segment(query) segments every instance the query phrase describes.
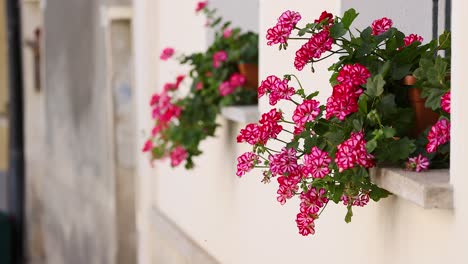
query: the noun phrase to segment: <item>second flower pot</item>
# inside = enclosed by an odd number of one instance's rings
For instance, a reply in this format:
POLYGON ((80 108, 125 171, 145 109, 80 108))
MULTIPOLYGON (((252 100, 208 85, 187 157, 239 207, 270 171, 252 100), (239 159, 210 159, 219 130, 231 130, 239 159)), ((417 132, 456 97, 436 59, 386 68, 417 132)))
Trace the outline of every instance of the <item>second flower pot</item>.
POLYGON ((239 63, 238 66, 239 73, 245 76, 246 80, 246 87, 252 89, 257 89, 258 87, 258 64, 248 63, 239 63))
MULTIPOLYGON (((415 115, 415 122, 411 134, 414 137, 416 137, 422 133, 426 129, 430 127, 436 123, 440 116, 430 108, 425 107, 425 102, 426 100, 421 97, 421 90, 416 87, 408 87, 408 99, 414 111, 415 115)), ((416 83, 416 78, 411 75, 407 75, 403 80, 403 84, 409 86, 414 86, 416 83)))

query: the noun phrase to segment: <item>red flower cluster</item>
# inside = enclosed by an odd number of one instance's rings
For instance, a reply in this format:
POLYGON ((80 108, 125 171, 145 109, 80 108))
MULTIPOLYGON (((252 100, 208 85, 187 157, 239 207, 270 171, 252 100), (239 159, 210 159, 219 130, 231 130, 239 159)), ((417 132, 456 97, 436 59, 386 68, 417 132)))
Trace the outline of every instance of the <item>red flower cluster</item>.
POLYGON ((173 48, 169 47, 168 47, 164 49, 163 50, 160 56, 160 59, 165 61, 166 60, 167 60, 172 57, 175 52, 173 48))
POLYGON ((328 153, 314 146, 311 150, 310 154, 304 154, 304 166, 302 171, 305 176, 311 175, 313 179, 314 178, 323 178, 331 172, 329 165, 332 160, 328 153))
POLYGON ((277 123, 280 122, 282 118, 282 113, 276 109, 272 109, 267 113, 263 114, 259 123, 261 124, 256 124, 252 123, 247 125, 243 130, 242 128, 237 138, 237 143, 246 142, 252 145, 258 144, 263 145, 271 138, 276 138, 283 128, 283 127, 277 123))
POLYGON ((208 2, 209 1, 201 1, 199 2, 198 2, 196 7, 195 12, 199 12, 205 8, 207 6, 208 2))
POLYGON ((238 177, 242 177, 245 173, 249 172, 258 163, 259 159, 257 155, 252 152, 246 152, 237 158, 238 163, 237 166, 237 170, 236 174, 238 177))
POLYGON ((267 30, 267 34, 266 37, 268 41, 266 45, 272 45, 280 43, 282 44, 286 44, 289 37, 292 31, 301 18, 301 15, 297 12, 287 10, 278 18, 278 22, 275 26, 267 30))
POLYGON ((406 168, 409 170, 415 170, 416 172, 420 172, 429 168, 430 163, 427 157, 424 156, 420 154, 417 156, 409 158, 407 163, 406 164, 406 168))
POLYGON ((446 119, 442 119, 438 120, 438 121, 430 130, 427 137, 428 141, 427 145, 426 146, 426 150, 428 153, 432 153, 436 151, 438 147, 450 141, 450 122, 446 119))
POLYGON ((358 111, 358 98, 363 92, 360 86, 365 83, 370 76, 369 71, 363 66, 357 63, 352 65, 346 65, 338 72, 337 81, 341 83, 334 86, 332 95, 327 99, 326 110, 326 118, 329 119, 334 116, 343 121, 348 115, 358 111))
POLYGON ((182 81, 184 80, 185 76, 186 75, 179 75, 178 77, 177 75, 176 82, 174 83, 166 83, 163 88, 163 89, 165 92, 177 90, 179 87, 182 81))
POLYGON ((177 166, 183 161, 187 158, 188 154, 186 150, 181 146, 177 146, 172 150, 170 154, 171 164, 172 167, 176 167, 177 166))
POLYGON ((370 168, 375 166, 374 158, 373 155, 367 153, 366 147, 366 143, 363 132, 352 132, 350 138, 344 141, 344 142, 337 146, 337 151, 335 161, 339 169, 339 173, 347 169, 352 168, 356 165, 359 165, 366 168, 370 168))
POLYGON ((328 30, 324 30, 315 34, 304 44, 301 47, 296 53, 294 64, 297 70, 301 71, 308 62, 313 58, 320 58, 323 53, 327 51, 330 51, 332 47, 333 41, 328 30))
POLYGON ((404 46, 408 46, 414 42, 417 41, 421 43, 423 42, 423 37, 420 36, 416 34, 411 34, 407 36, 404 39, 404 46))
POLYGON ((235 89, 244 85, 246 81, 246 77, 239 73, 234 73, 229 77, 231 78, 227 81, 221 83, 218 89, 221 95, 221 96, 225 96, 231 94, 235 91, 235 89))
POLYGON ((450 91, 446 93, 441 97, 441 107, 445 112, 450 113, 451 109, 451 93, 450 91))
POLYGON ((371 24, 372 31, 372 35, 374 35, 376 36, 381 34, 385 32, 391 28, 393 24, 393 21, 390 19, 386 17, 383 17, 383 18, 373 21, 372 26, 371 24))
POLYGON ((314 23, 318 23, 317 24, 322 22, 325 29, 328 29, 334 22, 333 18, 333 14, 329 13, 325 11, 323 11, 318 19, 315 20, 314 23))
POLYGON ((293 148, 283 148, 280 153, 269 156, 269 167, 271 172, 273 176, 278 175, 283 175, 298 174, 299 170, 298 159, 296 155, 296 150, 293 148))
POLYGON ((346 207, 351 201, 352 205, 353 206, 357 206, 362 207, 368 204, 369 200, 369 194, 367 193, 362 193, 353 197, 349 197, 345 195, 344 194, 341 198, 341 200, 346 207))
POLYGON ((292 117, 292 118, 295 123, 295 128, 294 133, 297 134, 301 133, 304 129, 307 122, 314 121, 316 117, 320 114, 320 102, 319 102, 315 100, 304 100, 301 104, 297 106, 292 117))
POLYGON ((266 78, 261 84, 258 88, 258 96, 259 98, 266 94, 269 94, 269 101, 270 105, 274 106, 280 100, 285 99, 289 100, 295 94, 295 90, 293 87, 289 87, 287 79, 281 80, 278 76, 271 75, 266 78))
POLYGON ((214 68, 218 68, 220 67, 222 62, 226 61, 228 59, 228 55, 226 51, 222 50, 213 54, 213 66, 214 68))
POLYGON ((298 185, 301 179, 301 175, 289 175, 288 177, 284 176, 278 177, 277 182, 278 180, 279 186, 279 187, 277 191, 278 196, 277 197, 277 201, 282 205, 284 205, 288 199, 292 198, 297 192, 299 188, 298 185))
POLYGON ((328 202, 328 198, 326 198, 326 190, 322 188, 318 190, 315 188, 311 188, 306 192, 302 192, 300 196, 301 201, 300 206, 300 213, 297 214, 296 219, 296 223, 300 234, 304 236, 315 233, 315 226, 314 221, 318 218, 317 214, 322 207, 328 202))

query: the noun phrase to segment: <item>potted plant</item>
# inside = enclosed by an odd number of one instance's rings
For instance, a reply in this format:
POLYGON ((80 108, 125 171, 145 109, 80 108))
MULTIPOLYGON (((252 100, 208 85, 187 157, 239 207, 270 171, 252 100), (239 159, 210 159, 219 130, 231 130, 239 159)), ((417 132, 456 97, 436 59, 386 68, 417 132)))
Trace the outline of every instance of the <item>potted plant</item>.
POLYGON ((371 199, 376 201, 389 195, 387 191, 372 183, 370 178, 369 169, 376 166, 405 166, 409 169, 420 171, 437 166, 448 166, 448 152, 450 136, 450 116, 439 109, 450 110, 449 82, 441 82, 449 69, 449 57, 435 56, 435 51, 450 50, 449 33, 444 33, 439 40, 434 40, 424 45, 422 38, 414 34, 406 35, 393 26, 392 20, 384 17, 376 20, 366 28, 353 30, 351 26, 358 13, 350 8, 341 18, 324 11, 318 19, 300 26, 301 14, 288 10, 279 17, 276 25, 267 31, 268 45, 279 45, 280 49, 286 49, 290 40, 300 41, 304 44, 295 52, 294 67, 301 72, 307 65, 313 72, 315 63, 323 60, 335 58, 329 68, 331 72, 330 84, 334 89, 324 104, 315 99, 319 92, 305 90, 300 81, 294 74, 287 74, 282 77, 272 75, 263 80, 258 89, 258 97, 268 96, 270 105, 274 107, 278 101, 287 101, 294 109, 292 113, 275 108, 263 114, 258 123, 249 124, 240 131, 237 141, 252 144, 252 150, 238 157, 237 174, 239 178, 256 167, 263 170, 263 182, 270 182, 274 177, 279 184, 277 200, 282 204, 293 197, 298 196, 300 200, 300 209, 295 220, 301 235, 315 234, 315 222, 330 202, 343 205, 346 209, 345 221, 350 223, 354 206, 365 206, 371 199), (437 123, 416 138, 411 135, 414 121, 414 111, 408 98, 408 87, 401 82, 408 75, 414 75, 428 106, 442 114, 437 123), (290 36, 295 31, 298 36, 290 36), (432 85, 437 81, 439 86, 432 85))
POLYGON ((222 106, 238 104, 253 104, 257 100, 256 85, 250 84, 249 76, 245 76, 238 71, 238 63, 256 63, 258 59, 258 34, 251 32, 244 32, 239 28, 231 28, 231 22, 225 22, 216 14, 216 10, 208 7, 207 2, 199 2, 195 11, 204 13, 207 18, 207 26, 213 29, 214 35, 214 42, 204 51, 186 55, 175 55, 175 51, 172 47, 164 49, 160 57, 163 61, 175 56, 180 64, 188 65, 190 69, 188 75, 180 75, 176 77, 174 82, 166 83, 161 93, 156 93, 151 97, 152 115, 155 124, 150 136, 143 147, 143 152, 151 152, 151 160, 170 158, 172 166, 177 166, 184 162, 187 169, 194 167, 193 157, 200 155, 202 152, 199 147, 201 141, 209 137, 213 137, 218 126, 216 119, 222 106), (190 88, 188 93, 181 93, 178 88, 187 78, 190 82, 190 88))

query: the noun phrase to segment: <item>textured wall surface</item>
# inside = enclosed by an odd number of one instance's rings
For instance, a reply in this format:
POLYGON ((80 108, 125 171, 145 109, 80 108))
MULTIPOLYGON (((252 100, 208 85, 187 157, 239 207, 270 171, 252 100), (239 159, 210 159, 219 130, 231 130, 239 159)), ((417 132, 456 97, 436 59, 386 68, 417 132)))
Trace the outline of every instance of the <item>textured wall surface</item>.
MULTIPOLYGON (((72 263, 115 263, 116 249, 116 223, 114 161, 112 150, 113 131, 111 126, 112 96, 105 82, 106 73, 104 41, 104 36, 99 18, 100 2, 91 0, 73 1, 48 0, 43 8, 29 6, 23 10, 28 14, 22 16, 27 22, 32 20, 42 12, 45 31, 44 41, 43 92, 33 94, 26 80, 26 138, 29 248, 32 261, 55 264, 72 263)), ((31 29, 24 30, 24 34, 29 34, 31 29)), ((24 78, 29 79, 27 72, 24 78)))

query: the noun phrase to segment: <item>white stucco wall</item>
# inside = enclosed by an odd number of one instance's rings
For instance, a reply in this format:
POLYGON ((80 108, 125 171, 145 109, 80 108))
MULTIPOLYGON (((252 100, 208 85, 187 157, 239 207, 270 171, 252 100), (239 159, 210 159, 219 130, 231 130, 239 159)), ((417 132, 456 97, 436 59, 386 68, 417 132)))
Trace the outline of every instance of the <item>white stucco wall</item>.
MULTIPOLYGON (((294 219, 299 209, 297 199, 290 200, 284 207, 276 202, 276 181, 266 185, 260 183, 260 173, 252 173, 239 180, 235 175, 236 157, 250 148, 234 143, 237 132, 246 124, 235 124, 219 118, 221 126, 218 130, 216 138, 202 142, 205 154, 195 160, 197 168, 192 171, 170 169, 167 163, 156 163, 154 170, 149 170, 145 158, 140 163, 140 176, 139 227, 142 246, 140 253, 140 263, 151 263, 151 252, 159 249, 151 247, 151 237, 158 234, 150 232, 152 206, 157 207, 197 243, 222 263, 303 263, 305 258, 308 262, 347 263, 463 263, 468 263, 467 243, 468 195, 464 190, 468 184, 463 165, 467 157, 465 148, 467 125, 460 122, 453 127, 453 162, 451 170, 455 193, 456 210, 427 210, 394 196, 361 209, 357 207, 351 224, 344 223, 345 207, 329 206, 316 225, 316 236, 303 237, 298 235, 294 219)), ((169 81, 181 70, 175 64, 156 61, 161 47, 170 45, 187 52, 200 49, 206 46, 204 20, 192 13, 196 0, 174 1, 159 0, 160 5, 147 6, 144 2, 156 1, 135 1, 135 20, 136 84, 139 91, 138 129, 144 128, 149 131, 149 109, 147 105, 149 92, 161 87, 164 82, 169 81), (177 10, 178 17, 177 24, 173 18, 173 10, 177 10), (156 22, 152 16, 159 16, 156 22)), ((286 52, 279 52, 276 47, 268 47, 264 38, 266 29, 274 24, 279 14, 286 9, 299 11, 306 20, 314 20, 324 9, 336 13, 344 10, 339 1, 260 0, 259 18, 260 46, 260 69, 261 79, 271 74, 297 73, 293 66, 294 53, 300 43, 292 44, 286 52)), ((462 76, 463 63, 468 59, 468 54, 464 48, 466 41, 463 28, 468 22, 463 12, 467 10, 467 4, 462 0, 454 0, 453 28, 454 32, 454 69, 452 75, 454 91, 453 115, 453 119, 461 121, 463 115, 468 115, 468 106, 461 101, 467 97, 466 80, 462 76)), ((408 25, 408 32, 418 32, 430 38, 430 20, 419 21, 420 15, 410 15, 417 7, 403 3, 390 5, 385 0, 374 1, 350 1, 345 4, 355 6, 361 14, 360 23, 370 23, 374 17, 378 18, 385 15, 393 18, 398 25, 408 25), (374 11, 378 6, 381 11, 374 11)), ((298 75, 308 89, 319 89, 322 93, 321 98, 325 98, 331 90, 328 83, 329 74, 326 70, 318 68, 314 76, 306 69, 298 75)), ((262 110, 269 109, 268 105, 263 99, 259 104, 262 110)), ((429 9, 425 5, 416 11, 426 14, 429 9)), ((291 111, 292 106, 285 106, 284 110, 291 111)), ((143 143, 144 138, 140 137, 138 142, 143 143)))

